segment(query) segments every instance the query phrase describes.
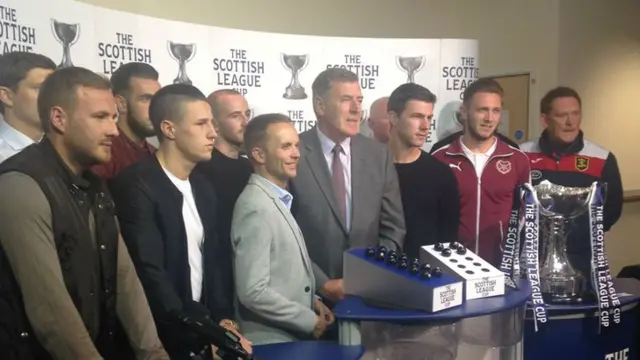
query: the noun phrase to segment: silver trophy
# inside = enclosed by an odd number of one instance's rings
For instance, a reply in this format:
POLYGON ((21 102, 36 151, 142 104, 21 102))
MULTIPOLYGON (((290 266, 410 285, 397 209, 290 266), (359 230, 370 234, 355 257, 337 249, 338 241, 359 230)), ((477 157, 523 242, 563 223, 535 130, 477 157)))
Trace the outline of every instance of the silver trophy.
POLYGON ((80 36, 80 24, 72 24, 60 22, 55 19, 51 19, 52 32, 55 38, 62 46, 62 58, 58 68, 65 68, 74 66, 72 61, 70 52, 71 46, 77 42, 80 36))
POLYGON ((291 79, 290 84, 286 88, 282 98, 293 100, 299 100, 306 99, 307 95, 304 88, 299 81, 299 74, 309 63, 309 55, 292 55, 283 53, 281 56, 281 61, 284 67, 291 72, 291 79))
POLYGON ((573 220, 588 212, 593 194, 594 187, 583 188, 579 187, 566 187, 554 184, 545 180, 534 187, 537 200, 539 204, 541 244, 541 253, 540 278, 542 295, 548 303, 564 304, 581 303, 589 296, 587 284, 587 275, 583 274, 572 266, 567 255, 567 242, 569 232, 573 224, 573 220))
POLYGON ((186 64, 194 58, 196 53, 196 44, 191 44, 175 43, 171 41, 167 42, 168 47, 168 51, 170 55, 174 60, 178 62, 179 68, 178 73, 176 77, 173 81, 174 84, 185 84, 192 85, 192 82, 189 78, 186 71, 186 64))
POLYGON ((426 60, 425 56, 416 56, 412 57, 400 56, 396 56, 396 63, 399 69, 400 69, 407 73, 407 83, 415 83, 415 74, 423 68, 426 60))

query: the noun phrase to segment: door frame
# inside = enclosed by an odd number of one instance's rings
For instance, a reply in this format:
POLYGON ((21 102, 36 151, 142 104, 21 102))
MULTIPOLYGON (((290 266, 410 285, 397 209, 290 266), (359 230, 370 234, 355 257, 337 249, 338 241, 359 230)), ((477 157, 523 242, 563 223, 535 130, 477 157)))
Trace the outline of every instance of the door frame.
POLYGON ((528 135, 526 140, 532 140, 538 138, 542 131, 542 127, 540 123, 539 104, 538 87, 536 86, 537 82, 537 77, 535 71, 516 71, 514 72, 509 72, 485 74, 483 73, 479 74, 479 78, 484 78, 507 77, 527 75, 529 76, 529 93, 528 116, 528 135))

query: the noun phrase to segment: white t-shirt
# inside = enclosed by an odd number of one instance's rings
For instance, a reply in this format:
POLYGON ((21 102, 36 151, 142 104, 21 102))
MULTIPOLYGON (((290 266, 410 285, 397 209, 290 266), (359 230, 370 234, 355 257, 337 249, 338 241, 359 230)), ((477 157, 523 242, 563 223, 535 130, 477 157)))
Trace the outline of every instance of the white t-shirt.
POLYGON ((199 302, 201 298, 203 285, 203 257, 202 248, 204 240, 204 231, 201 219, 197 209, 191 185, 189 180, 182 180, 176 177, 163 167, 163 169, 172 182, 183 195, 183 204, 182 211, 184 224, 187 237, 188 253, 188 257, 190 269, 190 275, 192 294, 193 300, 199 302))
POLYGON ((478 178, 480 178, 484 168, 491 157, 495 151, 497 146, 497 139, 494 138, 494 142, 487 152, 483 153, 476 153, 467 148, 461 140, 461 146, 464 152, 468 159, 470 159, 473 164, 477 174, 478 178))

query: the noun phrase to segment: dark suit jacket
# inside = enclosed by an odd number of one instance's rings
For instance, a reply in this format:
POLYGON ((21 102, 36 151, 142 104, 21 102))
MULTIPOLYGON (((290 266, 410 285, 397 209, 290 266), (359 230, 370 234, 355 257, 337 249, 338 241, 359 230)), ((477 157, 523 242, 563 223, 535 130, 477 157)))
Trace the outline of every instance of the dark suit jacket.
POLYGON ((310 257, 314 263, 317 285, 321 286, 329 279, 338 279, 343 277, 343 252, 350 248, 381 244, 393 249, 401 248, 405 237, 405 224, 397 173, 391 155, 385 146, 372 139, 357 135, 351 138, 351 170, 352 212, 351 225, 349 230, 338 216, 338 207, 329 169, 324 155, 316 127, 300 134, 301 156, 296 177, 290 180, 290 189, 293 196, 292 211, 302 231, 310 257))
POLYGON ((224 290, 229 288, 226 282, 229 278, 218 268, 221 263, 218 259, 232 255, 220 251, 215 229, 216 209, 216 195, 210 183, 200 173, 191 173, 190 180, 199 214, 204 228, 203 263, 203 290, 201 303, 193 301, 192 297, 186 233, 182 212, 183 197, 165 173, 154 155, 127 168, 117 176, 111 185, 122 235, 131 255, 157 324, 160 338, 172 359, 181 359, 188 355, 194 345, 194 335, 176 325, 177 314, 185 314, 195 318, 209 316, 216 322, 222 319, 234 319, 233 294, 226 294, 224 290))

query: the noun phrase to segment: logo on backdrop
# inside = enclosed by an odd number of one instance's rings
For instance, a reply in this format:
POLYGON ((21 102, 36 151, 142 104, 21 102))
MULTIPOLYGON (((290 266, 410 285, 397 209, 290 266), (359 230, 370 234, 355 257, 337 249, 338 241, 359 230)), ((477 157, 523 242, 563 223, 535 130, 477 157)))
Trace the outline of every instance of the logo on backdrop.
POLYGON ((400 70, 404 71, 407 75, 406 83, 415 83, 415 74, 421 70, 424 66, 426 61, 426 56, 411 56, 413 57, 405 56, 396 56, 396 64, 400 70))
POLYGON ((55 38, 62 46, 62 57, 58 68, 65 68, 74 66, 71 57, 71 48, 78 40, 80 36, 80 24, 72 24, 61 22, 55 19, 51 19, 52 32, 55 38))
POLYGON ((168 41, 167 46, 169 55, 178 63, 178 72, 176 77, 173 81, 174 84, 185 84, 192 85, 192 81, 188 76, 186 70, 186 64, 192 60, 195 56, 197 47, 195 43, 186 44, 182 43, 176 43, 172 41, 168 41))
POLYGON ((316 120, 310 120, 305 118, 305 112, 302 110, 287 110, 287 114, 294 124, 299 134, 300 133, 306 131, 314 127, 316 123, 316 120))
POLYGON ((36 32, 35 28, 20 24, 17 10, 6 6, 0 5, 0 35, 1 53, 16 52, 16 51, 33 52, 36 42, 36 32))
POLYGON ((476 64, 476 59, 472 57, 460 57, 460 64, 445 66, 442 69, 442 76, 445 80, 447 91, 459 91, 459 99, 462 100, 464 91, 469 85, 477 79, 479 70, 476 64))
POLYGON ((344 68, 354 73, 358 76, 361 88, 364 90, 376 90, 376 83, 380 73, 379 70, 379 65, 366 64, 362 62, 362 56, 360 55, 344 54, 344 64, 331 64, 327 65, 327 68, 344 68))
POLYGON ((230 49, 231 58, 213 58, 213 70, 217 72, 217 85, 227 88, 234 89, 245 97, 250 88, 262 88, 262 76, 265 70, 265 66, 264 61, 251 60, 247 58, 247 51, 243 49, 230 49))
POLYGON ((302 100, 308 97, 304 88, 299 81, 299 73, 306 68, 309 63, 309 55, 295 55, 282 53, 280 57, 283 67, 291 73, 291 77, 289 85, 286 86, 283 98, 291 100, 302 100))
POLYGON ((116 42, 114 43, 99 42, 97 46, 98 56, 102 61, 102 70, 105 75, 110 75, 122 65, 131 62, 142 62, 150 64, 152 63, 152 51, 149 49, 136 47, 134 42, 133 35, 129 34, 116 32, 115 37, 116 42))

